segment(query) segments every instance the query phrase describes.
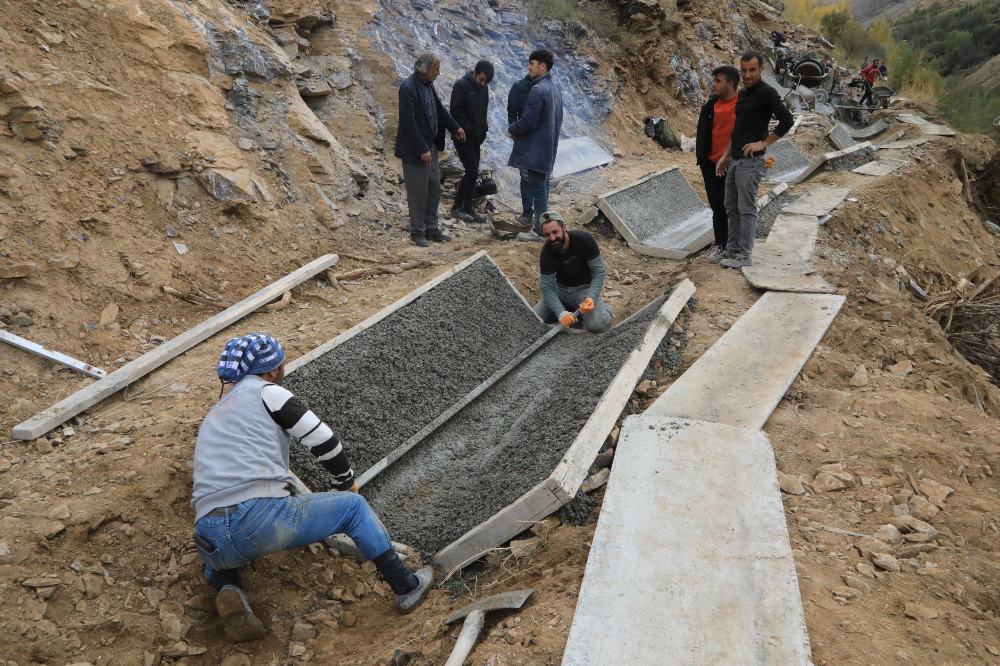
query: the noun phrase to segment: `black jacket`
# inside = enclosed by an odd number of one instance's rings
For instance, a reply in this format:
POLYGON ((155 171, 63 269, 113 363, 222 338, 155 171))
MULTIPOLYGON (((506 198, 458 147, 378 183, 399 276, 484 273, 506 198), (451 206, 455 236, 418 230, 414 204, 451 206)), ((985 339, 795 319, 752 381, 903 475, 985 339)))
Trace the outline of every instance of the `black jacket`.
POLYGON ((466 133, 466 141, 473 145, 481 145, 485 140, 488 130, 489 87, 485 85, 480 87, 474 80, 473 72, 469 72, 455 83, 452 92, 450 103, 451 114, 466 133))
POLYGON ((421 155, 431 150, 431 146, 435 145, 440 152, 445 147, 445 130, 456 132, 460 127, 442 103, 432 85, 434 99, 437 106, 438 128, 431 128, 420 98, 419 86, 423 84, 415 73, 403 81, 399 91, 399 118, 394 155, 403 161, 414 164, 421 164, 421 155))
POLYGON ((711 164, 708 155, 711 149, 713 128, 714 112, 714 104, 719 98, 711 94, 708 100, 701 110, 697 125, 696 136, 696 163, 700 166, 706 166, 711 164))
MULTIPOLYGON (((741 88, 736 105, 736 118, 731 140, 733 159, 742 158, 743 149, 746 144, 762 141, 769 135, 768 125, 772 115, 779 121, 773 133, 782 138, 795 123, 791 112, 784 106, 777 91, 762 80, 750 88, 741 88)), ((753 156, 763 155, 766 151, 760 151, 753 156)))
POLYGON ((508 125, 512 124, 520 119, 522 112, 527 100, 528 95, 531 89, 532 82, 530 76, 525 76, 512 86, 508 96, 507 112, 508 116, 508 125))

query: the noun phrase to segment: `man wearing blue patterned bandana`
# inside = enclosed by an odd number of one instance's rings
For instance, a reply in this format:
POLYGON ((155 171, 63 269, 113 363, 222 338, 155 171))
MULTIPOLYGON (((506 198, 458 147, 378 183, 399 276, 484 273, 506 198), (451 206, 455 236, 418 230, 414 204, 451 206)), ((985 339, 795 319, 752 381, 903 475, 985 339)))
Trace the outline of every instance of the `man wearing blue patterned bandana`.
POLYGON ((410 574, 393 549, 388 533, 364 498, 360 496, 344 447, 332 430, 282 386, 286 356, 277 341, 263 333, 229 339, 216 370, 224 385, 235 384, 207 414, 199 430, 194 457, 194 484, 192 505, 196 513, 194 542, 206 566, 206 577, 217 590, 216 605, 228 638, 234 643, 261 639, 268 633, 249 606, 239 572, 244 565, 263 556, 315 543, 337 533, 346 533, 375 565, 395 594, 397 609, 405 615, 423 602, 434 579, 430 566, 410 574), (297 494, 297 485, 289 467, 289 444, 294 436, 332 476, 335 492, 297 494))

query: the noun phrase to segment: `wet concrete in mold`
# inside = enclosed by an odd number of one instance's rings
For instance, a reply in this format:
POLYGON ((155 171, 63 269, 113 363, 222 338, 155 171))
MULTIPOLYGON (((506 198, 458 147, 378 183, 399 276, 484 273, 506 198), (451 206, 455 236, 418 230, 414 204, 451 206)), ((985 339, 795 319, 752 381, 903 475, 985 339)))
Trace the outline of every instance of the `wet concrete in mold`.
POLYGON ((432 555, 508 505, 550 475, 596 407, 598 401, 630 353, 641 342, 655 311, 638 316, 602 336, 560 334, 395 464, 371 481, 362 491, 395 539, 432 555))
MULTIPOLYGON (((550 329, 541 323, 492 261, 482 258, 391 315, 288 376, 283 384, 335 430, 344 443, 356 475, 361 473, 402 443, 550 329)), ((291 469, 315 492, 331 489, 329 475, 299 443, 293 442, 290 453, 291 469)))
POLYGON ((684 220, 697 216, 705 212, 705 206, 679 169, 673 169, 638 184, 627 186, 623 191, 604 197, 622 221, 640 242, 647 242, 662 236, 664 231, 672 227, 682 228, 684 220))

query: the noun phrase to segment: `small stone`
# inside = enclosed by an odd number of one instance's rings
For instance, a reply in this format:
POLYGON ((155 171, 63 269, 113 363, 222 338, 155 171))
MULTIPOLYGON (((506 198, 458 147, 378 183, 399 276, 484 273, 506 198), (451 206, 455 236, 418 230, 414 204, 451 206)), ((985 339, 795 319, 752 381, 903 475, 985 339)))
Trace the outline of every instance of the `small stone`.
POLYGON ((875 571, 874 566, 867 562, 859 562, 855 567, 858 572, 859 573, 868 578, 873 579, 875 578, 875 571))
POLYGON ((909 506, 906 504, 897 504, 892 507, 893 513, 896 518, 907 516, 909 515, 909 506))
POLYGON ((859 593, 857 590, 846 586, 834 586, 831 590, 834 596, 849 600, 856 598, 859 593))
POLYGON ((930 620, 938 617, 938 613, 932 609, 922 605, 908 602, 904 606, 904 614, 905 616, 915 620, 930 620))
POLYGON ((74 436, 76 433, 75 429, 71 427, 68 427, 63 429, 62 433, 62 437, 67 438, 74 436))
POLYGON ((875 532, 874 537, 888 544, 895 546, 903 542, 903 536, 898 528, 893 525, 889 524, 883 526, 875 532))
POLYGON ((165 230, 165 234, 167 238, 174 238, 178 236, 178 232, 172 227, 168 225, 165 230))
POLYGON ((103 576, 88 574, 84 576, 85 595, 87 599, 97 599, 103 591, 105 582, 103 576))
POLYGON ((876 553, 872 552, 869 558, 876 567, 893 572, 898 572, 902 569, 899 563, 892 555, 885 553, 876 553))
POLYGON ((580 490, 585 493, 589 493, 594 491, 606 484, 610 476, 610 469, 606 468, 587 478, 581 485, 580 490))
POLYGON ((292 629, 291 636, 292 640, 300 643, 304 643, 312 640, 316 638, 316 630, 313 625, 301 622, 296 622, 292 629))
POLYGON ((357 622, 357 618, 356 614, 351 611, 344 611, 338 619, 339 623, 346 627, 353 627, 357 622))
POLYGON ((941 510, 925 498, 915 494, 908 502, 909 510, 909 515, 913 516, 919 520, 927 522, 931 521, 941 510))
POLYGON ((789 494, 796 495, 801 495, 805 493, 805 490, 800 480, 796 477, 779 471, 778 474, 779 485, 781 490, 789 494))
POLYGON ((904 377, 908 376, 914 369, 912 364, 908 359, 903 361, 887 367, 887 369, 893 374, 904 377))
POLYGON ((45 438, 40 438, 34 441, 35 447, 40 454, 46 454, 51 453, 53 447, 51 441, 45 438))
POLYGON ((891 547, 886 543, 872 537, 862 537, 855 545, 862 557, 868 559, 871 553, 891 553, 891 547))
POLYGON ((248 138, 240 138, 238 141, 238 145, 241 150, 248 151, 254 149, 254 141, 248 138))
POLYGON ((354 593, 359 599, 364 597, 367 591, 366 585, 361 581, 356 581, 354 588, 354 593))
POLYGON ((71 512, 67 504, 64 503, 52 508, 48 514, 49 518, 57 520, 68 520, 71 516, 71 512))
POLYGON ((921 553, 931 553, 938 549, 937 545, 929 543, 921 543, 903 547, 900 551, 900 557, 906 559, 915 558, 921 553))
POLYGON ((870 592, 870 586, 860 578, 847 574, 843 574, 842 579, 847 586, 861 593, 866 594, 870 592))
POLYGON ((0 558, 6 558, 10 557, 10 551, 8 545, 4 542, 0 542, 0 558))
POLYGON ((638 384, 635 390, 639 395, 645 395, 656 387, 655 381, 649 380, 644 380, 638 384))
POLYGON ((370 575, 374 575, 377 571, 377 568, 373 561, 367 560, 361 564, 362 571, 370 575))
POLYGON ((433 661, 437 659, 443 652, 443 639, 427 645, 422 650, 424 658, 433 661))
POLYGON ((30 326, 32 323, 32 318, 28 315, 24 313, 18 313, 11 320, 12 324, 17 326, 24 327, 30 326))
POLYGON ((536 535, 544 539, 551 534, 553 530, 561 524, 561 518, 556 515, 551 515, 537 522, 531 526, 530 531, 536 535))
POLYGON ((816 492, 820 493, 825 492, 831 492, 845 489, 848 487, 847 484, 831 474, 824 472, 817 474, 811 485, 812 485, 816 492))
POLYGON ((304 655, 306 652, 306 646, 299 642, 291 641, 288 646, 288 653, 289 657, 298 657, 304 655))
POLYGON ((251 658, 246 654, 239 652, 232 652, 221 662, 220 666, 251 666, 252 662, 251 658))
POLYGON ((595 466, 600 469, 610 467, 614 457, 614 448, 608 448, 597 455, 594 462, 595 466))
POLYGON ((47 540, 50 540, 65 530, 65 526, 62 522, 55 520, 42 520, 35 523, 33 527, 36 533, 47 540))
POLYGON ((512 540, 509 545, 512 555, 516 558, 524 558, 532 556, 541 550, 544 545, 543 539, 537 536, 528 539, 512 540))
POLYGON ((944 510, 944 503, 946 499, 950 494, 955 493, 953 489, 935 481, 924 479, 919 482, 919 490, 929 501, 940 509, 944 510))
POLYGON ((868 382, 867 370, 863 364, 856 366, 854 374, 850 381, 850 385, 856 387, 862 387, 867 386, 868 382))

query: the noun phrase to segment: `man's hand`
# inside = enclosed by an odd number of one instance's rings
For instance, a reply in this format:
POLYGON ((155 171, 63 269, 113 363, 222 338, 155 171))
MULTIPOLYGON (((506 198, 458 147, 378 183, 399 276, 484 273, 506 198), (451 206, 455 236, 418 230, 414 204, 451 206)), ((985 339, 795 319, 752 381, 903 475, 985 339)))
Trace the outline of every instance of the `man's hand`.
POLYGON ((563 311, 560 315, 559 320, 564 327, 569 328, 572 324, 576 323, 577 320, 573 313, 567 311, 563 311))
POLYGON ((428 151, 421 155, 421 160, 426 163, 430 163, 432 158, 431 157, 431 153, 432 152, 428 151))
POLYGON ((455 136, 458 140, 465 141, 466 139, 466 135, 464 129, 460 128, 455 132, 455 136))
POLYGON ((581 314, 587 314, 593 311, 595 307, 594 301, 588 297, 583 302, 579 304, 579 310, 581 314))
POLYGON ((751 144, 746 144, 743 149, 743 153, 744 157, 750 157, 753 153, 760 152, 766 150, 766 145, 761 141, 750 143, 751 144))
POLYGON ((719 177, 725 176, 728 170, 731 158, 722 157, 716 165, 716 176, 719 177))

